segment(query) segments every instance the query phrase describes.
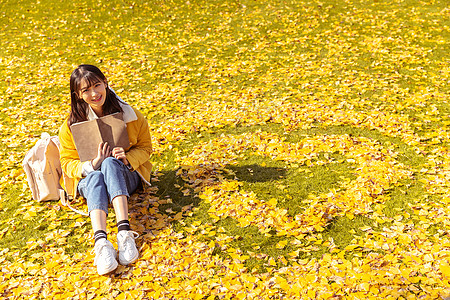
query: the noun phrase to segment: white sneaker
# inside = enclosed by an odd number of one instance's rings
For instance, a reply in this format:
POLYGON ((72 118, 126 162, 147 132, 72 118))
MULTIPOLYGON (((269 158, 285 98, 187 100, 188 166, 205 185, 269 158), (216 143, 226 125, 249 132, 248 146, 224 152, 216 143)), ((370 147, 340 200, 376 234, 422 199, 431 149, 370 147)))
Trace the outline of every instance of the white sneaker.
POLYGON ((136 261, 139 256, 139 254, 135 243, 135 239, 139 237, 139 234, 133 231, 124 231, 126 230, 118 232, 117 236, 117 240, 119 255, 119 260, 120 264, 125 265, 131 264, 136 261))
POLYGON ((97 270, 99 275, 103 275, 113 271, 117 268, 118 265, 116 257, 118 256, 111 242, 106 239, 100 239, 95 243, 94 250, 96 255, 93 264, 97 266, 97 270))

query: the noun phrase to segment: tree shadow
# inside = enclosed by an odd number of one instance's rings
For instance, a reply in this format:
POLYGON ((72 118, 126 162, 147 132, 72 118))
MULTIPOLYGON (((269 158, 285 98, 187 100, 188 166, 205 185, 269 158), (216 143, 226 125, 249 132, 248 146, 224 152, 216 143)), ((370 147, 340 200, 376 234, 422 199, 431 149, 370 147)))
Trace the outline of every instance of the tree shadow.
POLYGON ((161 171, 156 181, 152 182, 158 189, 155 194, 158 197, 162 199, 172 199, 173 203, 181 208, 185 206, 190 204, 197 205, 201 200, 192 193, 186 195, 182 190, 186 183, 180 176, 177 176, 177 170, 172 170, 168 171, 161 171))
MULTIPOLYGON (((134 193, 129 200, 129 206, 130 220, 133 228, 142 235, 148 238, 155 236, 160 232, 167 228, 175 220, 179 220, 178 213, 183 212, 183 217, 180 219, 185 219, 185 210, 191 211, 196 207, 200 207, 202 201, 198 196, 200 190, 195 191, 192 187, 189 187, 179 174, 177 176, 177 170, 160 171, 158 176, 152 178, 152 187, 145 186, 134 193)), ((232 180, 246 181, 251 183, 272 181, 282 179, 286 177, 286 172, 285 168, 265 167, 255 164, 242 166, 228 166, 224 169, 211 171, 217 174, 217 178, 221 177, 232 180)))
POLYGON ((199 197, 185 196, 178 186, 182 187, 184 183, 182 179, 176 175, 176 170, 171 170, 158 173, 158 177, 153 176, 151 179, 152 186, 145 185, 132 194, 129 200, 129 206, 130 222, 132 226, 139 234, 144 236, 146 240, 151 239, 152 235, 157 237, 158 233, 166 229, 174 219, 174 216, 186 206, 197 206, 200 201, 199 197))
POLYGON ((278 167, 266 167, 255 164, 250 165, 238 166, 228 166, 227 169, 232 170, 236 178, 241 181, 245 181, 251 183, 264 182, 276 180, 285 179, 286 177, 286 169, 278 167))

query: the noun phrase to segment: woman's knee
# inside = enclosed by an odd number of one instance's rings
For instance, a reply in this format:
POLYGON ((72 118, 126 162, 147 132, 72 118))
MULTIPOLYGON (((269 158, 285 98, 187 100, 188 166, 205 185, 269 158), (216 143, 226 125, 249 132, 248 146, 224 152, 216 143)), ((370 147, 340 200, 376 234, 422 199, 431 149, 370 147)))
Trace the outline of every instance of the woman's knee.
POLYGON ((114 169, 121 168, 121 161, 113 157, 108 157, 102 162, 101 166, 101 170, 104 171, 105 171, 109 169, 114 169))

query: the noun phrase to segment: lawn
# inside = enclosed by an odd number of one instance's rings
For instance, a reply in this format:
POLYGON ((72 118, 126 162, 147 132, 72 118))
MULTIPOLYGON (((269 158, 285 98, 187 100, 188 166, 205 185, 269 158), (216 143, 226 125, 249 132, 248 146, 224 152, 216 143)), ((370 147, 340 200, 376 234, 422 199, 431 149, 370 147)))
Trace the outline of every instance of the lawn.
MULTIPOLYGON (((112 0, 108 1, 2 0, 0 7, 0 44, 0 135, 0 298, 17 299, 358 299, 447 299, 450 295, 450 107, 449 102, 450 70, 450 9, 446 0, 376 0, 197 1, 170 1, 112 0), (55 201, 39 203, 32 199, 21 164, 24 156, 44 131, 55 136, 70 109, 69 78, 73 68, 82 63, 94 64, 103 70, 117 94, 141 111, 149 122, 154 146, 152 185, 133 195, 129 200, 131 226, 139 235, 140 260, 128 267, 121 266, 108 276, 98 276, 93 265, 93 236, 89 219, 75 213, 55 201)), ((111 207, 108 224, 109 239, 116 245, 114 214, 111 207)), ((87 209, 81 198, 74 204, 81 209, 87 209)))

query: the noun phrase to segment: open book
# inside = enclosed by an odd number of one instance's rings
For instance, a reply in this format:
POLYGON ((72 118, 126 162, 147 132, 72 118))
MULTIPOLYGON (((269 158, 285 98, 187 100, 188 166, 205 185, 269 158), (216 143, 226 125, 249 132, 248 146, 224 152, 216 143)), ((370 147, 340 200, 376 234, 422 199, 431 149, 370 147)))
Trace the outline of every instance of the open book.
POLYGON ((90 160, 97 156, 99 143, 107 141, 111 151, 115 147, 121 147, 125 149, 129 147, 130 144, 125 122, 123 120, 123 112, 120 112, 109 115, 93 120, 76 123, 70 126, 78 154, 82 162, 90 160))

